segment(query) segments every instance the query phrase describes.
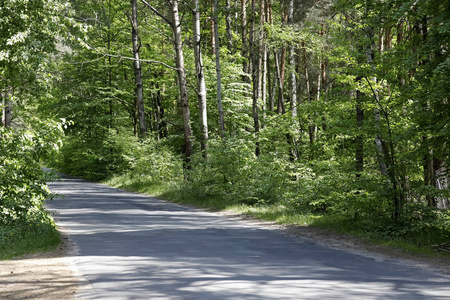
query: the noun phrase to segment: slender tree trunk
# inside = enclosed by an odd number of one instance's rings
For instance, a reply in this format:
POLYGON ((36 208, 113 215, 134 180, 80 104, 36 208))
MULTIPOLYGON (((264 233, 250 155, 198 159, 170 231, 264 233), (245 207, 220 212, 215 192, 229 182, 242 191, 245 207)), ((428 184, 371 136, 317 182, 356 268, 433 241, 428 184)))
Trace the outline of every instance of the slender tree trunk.
POLYGON ((227 44, 227 48, 230 54, 231 52, 232 54, 233 44, 232 26, 231 13, 231 5, 230 0, 226 0, 226 28, 227 44))
MULTIPOLYGON (((428 141, 427 137, 423 136, 422 139, 424 146, 425 144, 426 150, 426 154, 424 155, 423 164, 423 173, 424 185, 427 186, 434 186, 434 168, 432 156, 433 153, 429 149, 427 145, 428 141)), ((436 206, 436 202, 434 197, 428 194, 426 195, 427 205, 430 207, 434 207, 436 206)))
POLYGON ((215 10, 214 1, 216 0, 212 0, 210 4, 211 4, 211 16, 212 14, 211 23, 211 55, 215 55, 216 51, 216 39, 214 31, 214 20, 215 10))
MULTIPOLYGON (((355 140, 356 148, 355 154, 356 168, 356 177, 361 177, 361 173, 363 172, 364 168, 364 146, 363 142, 362 129, 364 118, 364 111, 362 108, 362 93, 358 90, 356 93, 356 116, 357 132, 355 140)), ((358 78, 357 81, 361 81, 361 78, 358 78)))
MULTIPOLYGON (((298 116, 297 111, 297 83, 295 63, 295 49, 293 45, 289 45, 289 60, 290 66, 292 70, 290 75, 291 91, 291 97, 290 101, 291 109, 291 114, 295 129, 297 128, 298 124, 297 120, 298 116)), ((293 24, 294 2, 294 0, 289 0, 288 17, 289 24, 293 24)))
MULTIPOLYGON (((281 51, 281 55, 279 65, 279 90, 278 107, 279 107, 278 111, 282 110, 281 111, 281 113, 285 114, 284 99, 284 89, 285 77, 286 63, 286 59, 287 49, 286 44, 283 44, 281 51)), ((283 12, 283 23, 284 27, 287 23, 288 19, 288 13, 287 8, 285 5, 283 12)))
POLYGON ((281 50, 281 55, 279 65, 279 91, 278 106, 280 107, 283 114, 285 113, 284 96, 284 86, 285 80, 286 60, 286 55, 287 49, 285 45, 284 45, 281 50))
MULTIPOLYGON (((303 71, 305 79, 305 93, 309 103, 313 102, 312 101, 312 97, 311 84, 309 76, 309 72, 307 56, 306 48, 304 39, 302 41, 303 63, 304 69, 303 67, 303 71)), ((315 142, 316 127, 313 123, 313 122, 311 114, 309 114, 308 118, 310 123, 308 126, 309 139, 311 145, 315 142)))
POLYGON ((176 64, 178 76, 178 82, 180 93, 180 100, 181 112, 183 121, 184 145, 186 168, 190 169, 190 164, 191 156, 193 153, 192 138, 192 134, 190 122, 190 115, 188 94, 185 70, 183 49, 182 44, 182 39, 178 5, 179 0, 173 0, 169 2, 171 3, 172 15, 173 22, 172 27, 174 38, 174 44, 176 56, 176 64))
MULTIPOLYGON (((322 84, 322 88, 323 94, 327 96, 328 92, 328 88, 327 73, 326 68, 327 70, 327 59, 325 53, 325 48, 322 48, 321 50, 320 67, 320 71, 321 77, 320 79, 322 84)), ((323 122, 322 127, 323 131, 327 131, 326 119, 327 121, 326 116, 322 117, 323 122)), ((324 24, 321 24, 320 37, 321 35, 322 38, 325 33, 324 26, 324 24)), ((327 101, 326 97, 325 96, 324 100, 325 104, 327 101)))
POLYGON ((281 70, 278 55, 275 51, 274 54, 276 69, 276 78, 278 79, 277 83, 278 87, 278 94, 277 109, 277 113, 280 114, 285 114, 284 97, 284 93, 283 89, 284 85, 284 78, 281 77, 281 70))
POLYGON ((243 69, 244 74, 245 72, 244 78, 243 78, 245 82, 250 83, 250 79, 246 74, 250 73, 249 72, 249 67, 247 59, 248 59, 248 47, 247 26, 247 0, 241 0, 241 23, 242 35, 241 34, 242 41, 242 47, 243 69))
POLYGON ((160 104, 161 100, 160 99, 161 95, 158 82, 157 84, 156 82, 156 90, 157 88, 156 94, 154 97, 154 116, 155 114, 154 121, 154 126, 155 136, 158 141, 161 139, 161 130, 160 126, 161 120, 161 111, 160 104))
POLYGON ((259 42, 260 62, 260 81, 259 79, 260 85, 260 90, 261 104, 260 110, 262 113, 261 117, 263 121, 261 128, 264 128, 265 113, 266 109, 267 99, 267 47, 264 41, 265 35, 264 25, 267 20, 266 13, 265 4, 265 0, 262 0, 260 10, 260 35, 259 39, 260 43, 259 42))
POLYGON ((259 86, 258 81, 259 75, 259 64, 258 66, 259 59, 259 55, 256 50, 255 41, 255 24, 256 0, 251 0, 251 17, 250 30, 249 41, 250 57, 252 61, 252 71, 253 93, 253 98, 252 111, 254 123, 254 128, 256 136, 256 147, 255 152, 256 156, 260 155, 259 133, 260 129, 259 120, 258 106, 259 94, 259 86))
POLYGON ((140 137, 145 137, 147 133, 147 129, 145 121, 145 117, 143 95, 143 87, 141 69, 141 64, 139 55, 140 47, 140 43, 138 35, 137 5, 137 0, 131 0, 132 12, 131 18, 132 30, 132 40, 133 48, 134 64, 135 82, 136 88, 135 88, 137 108, 138 113, 139 129, 139 133, 140 137))
MULTIPOLYGON (((275 97, 277 89, 278 79, 278 62, 275 51, 274 56, 276 65, 275 68, 275 72, 273 72, 273 80, 271 80, 270 55, 270 51, 267 51, 267 63, 269 90, 269 110, 273 112, 274 110, 275 112, 275 97)), ((266 14, 267 22, 272 25, 273 23, 272 11, 272 7, 271 0, 267 0, 266 10, 266 14)))
POLYGON ((217 4, 218 6, 218 0, 214 0, 214 12, 213 16, 214 20, 214 32, 216 43, 215 61, 216 63, 217 85, 217 97, 219 117, 219 133, 221 137, 224 137, 225 130, 224 125, 224 116, 222 104, 222 88, 221 75, 220 52, 219 42, 218 21, 218 9, 217 4))
MULTIPOLYGON (((448 189, 449 185, 449 179, 445 162, 444 161, 437 158, 435 158, 434 163, 434 170, 435 178, 434 185, 437 190, 443 190, 448 189)), ((450 199, 446 197, 442 196, 439 196, 435 198, 436 206, 440 209, 450 209, 450 199)))
MULTIPOLYGON (((296 132, 298 128, 297 98, 297 83, 295 63, 295 49, 293 45, 289 45, 289 62, 291 70, 290 77, 291 90, 290 93, 290 103, 292 123, 292 127, 294 132, 296 132)), ((291 160, 295 161, 298 157, 298 153, 296 147, 296 142, 295 135, 288 133, 287 136, 287 140, 290 145, 290 154, 291 160)), ((294 0, 289 0, 288 8, 288 23, 293 25, 294 9, 294 0)))
POLYGON ((203 62, 202 57, 200 39, 201 41, 200 32, 200 19, 199 4, 199 0, 194 0, 194 9, 193 13, 194 21, 194 27, 193 31, 194 37, 194 50, 196 70, 197 84, 197 92, 199 112, 200 126, 201 131, 202 135, 200 143, 202 152, 205 159, 207 158, 207 148, 208 136, 207 113, 207 103, 206 96, 207 94, 205 80, 203 69, 203 62))
POLYGON ((271 52, 267 51, 267 68, 268 88, 268 111, 269 111, 273 112, 274 110, 275 104, 274 106, 275 101, 276 87, 277 89, 276 83, 277 81, 276 72, 273 72, 273 79, 272 81, 272 76, 270 58, 270 53, 271 52))
POLYGON ((2 123, 4 127, 11 127, 12 123, 12 100, 11 102, 12 94, 12 88, 8 87, 2 95, 3 100, 2 117, 2 123))

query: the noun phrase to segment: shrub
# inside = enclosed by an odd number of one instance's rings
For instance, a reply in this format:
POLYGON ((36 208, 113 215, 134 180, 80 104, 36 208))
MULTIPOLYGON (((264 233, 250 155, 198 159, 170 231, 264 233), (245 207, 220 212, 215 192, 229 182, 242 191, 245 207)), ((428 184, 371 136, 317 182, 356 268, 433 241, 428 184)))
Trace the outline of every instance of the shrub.
POLYGON ((23 130, 0 127, 0 243, 9 243, 28 236, 52 234, 56 233, 55 224, 44 207, 45 200, 53 197, 45 182, 46 177, 40 166, 40 160, 51 156, 54 151, 58 150, 61 145, 62 129, 62 124, 48 121, 38 123, 34 130, 23 130))

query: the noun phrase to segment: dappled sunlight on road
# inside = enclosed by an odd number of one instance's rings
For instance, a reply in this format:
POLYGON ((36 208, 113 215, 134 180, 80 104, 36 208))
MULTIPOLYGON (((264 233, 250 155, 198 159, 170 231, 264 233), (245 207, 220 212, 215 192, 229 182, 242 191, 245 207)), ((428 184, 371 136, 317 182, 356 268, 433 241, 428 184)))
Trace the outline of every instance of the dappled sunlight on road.
POLYGON ((155 198, 111 188, 101 184, 66 179, 51 184, 51 189, 65 195, 64 199, 57 199, 48 204, 49 208, 60 212, 57 216, 58 224, 68 229, 70 238, 78 245, 72 259, 92 288, 83 290, 79 296, 86 299, 136 298, 152 299, 319 299, 447 299, 450 294, 450 278, 429 273, 388 260, 370 258, 340 250, 330 249, 305 239, 287 237, 276 231, 266 230, 241 221, 220 217, 215 214, 164 202, 155 198))

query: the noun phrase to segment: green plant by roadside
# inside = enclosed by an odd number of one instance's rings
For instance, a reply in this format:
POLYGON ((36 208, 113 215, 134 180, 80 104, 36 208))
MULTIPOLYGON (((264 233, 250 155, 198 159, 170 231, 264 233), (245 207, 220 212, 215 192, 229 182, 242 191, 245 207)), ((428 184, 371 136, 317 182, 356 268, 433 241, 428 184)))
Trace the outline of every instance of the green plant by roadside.
POLYGON ((21 130, 1 127, 0 132, 0 245, 0 258, 4 259, 21 254, 47 249, 59 243, 59 235, 54 222, 44 206, 46 199, 52 199, 53 195, 46 183, 50 176, 41 171, 40 160, 50 157, 61 145, 62 128, 63 124, 54 122, 39 122, 34 129, 21 130))

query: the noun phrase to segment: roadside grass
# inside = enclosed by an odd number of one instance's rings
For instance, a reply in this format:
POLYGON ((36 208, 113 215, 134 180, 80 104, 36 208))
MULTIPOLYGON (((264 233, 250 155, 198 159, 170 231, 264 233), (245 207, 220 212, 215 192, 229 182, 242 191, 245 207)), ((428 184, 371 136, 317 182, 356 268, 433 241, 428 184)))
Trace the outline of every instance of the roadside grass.
POLYGON ((19 257, 23 255, 32 254, 51 251, 56 249, 61 242, 61 238, 58 232, 54 231, 55 232, 49 232, 38 235, 23 235, 19 238, 16 238, 10 241, 0 241, 0 260, 7 260, 15 257, 19 257))
POLYGON ((196 190, 185 184, 177 184, 162 182, 156 182, 144 177, 132 177, 129 175, 122 175, 113 177, 104 181, 105 184, 115 187, 134 192, 138 192, 157 197, 176 203, 218 212, 225 212, 246 215, 265 221, 288 225, 309 226, 318 227, 333 232, 352 235, 372 244, 383 245, 404 250, 409 252, 429 256, 442 256, 450 258, 450 254, 444 253, 436 253, 432 249, 430 241, 420 240, 420 238, 413 243, 407 239, 400 237, 386 238, 385 234, 370 229, 364 221, 357 222, 335 215, 330 215, 305 211, 304 212, 281 203, 269 204, 265 203, 254 205, 250 205, 233 200, 231 195, 208 193, 196 190))

